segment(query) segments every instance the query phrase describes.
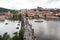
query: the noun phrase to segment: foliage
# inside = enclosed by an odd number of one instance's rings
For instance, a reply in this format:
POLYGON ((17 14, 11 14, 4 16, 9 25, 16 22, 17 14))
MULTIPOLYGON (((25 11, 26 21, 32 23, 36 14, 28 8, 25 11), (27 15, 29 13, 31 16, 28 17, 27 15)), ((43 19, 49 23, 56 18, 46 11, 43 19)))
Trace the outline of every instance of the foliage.
POLYGON ((25 16, 28 17, 28 14, 26 12, 25 16))
POLYGON ((17 10, 8 9, 0 7, 0 12, 6 12, 10 11, 10 12, 15 14, 17 10))
POLYGON ((24 32, 24 30, 22 28, 19 32, 19 40, 23 40, 24 32))
POLYGON ((45 15, 47 14, 42 15, 44 16, 44 18, 48 17, 45 15))
POLYGON ((21 20, 21 14, 17 15, 13 15, 13 18, 11 19, 18 20, 16 19, 21 20))
POLYGON ((7 33, 7 31, 4 35, 3 33, 3 40, 9 40, 10 38, 10 37, 7 33))
POLYGON ((18 19, 22 20, 21 19, 22 15, 20 15, 22 14, 18 15, 18 19))
POLYGON ((24 30, 22 29, 18 32, 20 33, 16 32, 15 32, 13 37, 11 38, 9 34, 7 32, 3 34, 3 36, 0 35, 0 40, 23 40, 24 32, 24 30))
POLYGON ((12 36, 12 40, 19 40, 19 37, 17 32, 15 32, 13 38, 12 36))
POLYGON ((0 34, 0 40, 3 40, 2 36, 0 34))

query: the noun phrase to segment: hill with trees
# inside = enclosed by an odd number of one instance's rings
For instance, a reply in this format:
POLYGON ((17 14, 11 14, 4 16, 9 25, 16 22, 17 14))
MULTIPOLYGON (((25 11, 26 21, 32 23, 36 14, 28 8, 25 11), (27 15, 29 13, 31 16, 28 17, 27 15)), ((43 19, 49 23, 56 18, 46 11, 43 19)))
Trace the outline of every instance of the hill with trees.
POLYGON ((14 10, 5 8, 0 7, 0 12, 6 12, 10 11, 10 12, 14 13, 18 10, 14 10))

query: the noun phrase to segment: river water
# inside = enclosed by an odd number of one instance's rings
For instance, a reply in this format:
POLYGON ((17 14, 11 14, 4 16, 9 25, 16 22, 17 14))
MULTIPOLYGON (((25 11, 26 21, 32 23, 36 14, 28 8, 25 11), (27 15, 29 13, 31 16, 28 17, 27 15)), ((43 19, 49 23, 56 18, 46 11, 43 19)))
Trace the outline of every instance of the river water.
MULTIPOLYGON (((33 19, 29 20, 29 22, 32 26, 33 30, 34 28, 35 35, 37 40, 60 40, 60 20, 53 19, 55 20, 47 19, 49 20, 43 19, 33 19), (36 21, 44 21, 42 22, 34 22, 36 21)), ((18 32, 19 31, 21 27, 21 22, 17 20, 16 21, 6 20, 4 21, 0 21, 0 35, 2 35, 6 32, 8 32, 8 34, 10 34, 12 36, 14 32, 18 32), (19 29, 16 29, 16 27, 19 27, 19 29), (19 23, 20 25, 18 25, 19 23), (6 24, 7 23, 9 24, 6 24)))

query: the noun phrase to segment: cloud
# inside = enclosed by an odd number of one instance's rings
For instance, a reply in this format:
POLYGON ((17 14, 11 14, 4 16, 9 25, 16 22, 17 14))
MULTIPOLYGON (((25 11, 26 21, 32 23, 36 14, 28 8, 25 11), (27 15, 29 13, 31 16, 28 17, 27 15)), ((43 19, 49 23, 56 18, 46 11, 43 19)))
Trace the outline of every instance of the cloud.
POLYGON ((15 9, 28 8, 34 8, 40 4, 42 4, 46 1, 42 0, 0 0, 0 7, 11 8, 11 9, 15 9))
POLYGON ((47 5, 43 5, 43 7, 48 8, 60 8, 60 4, 59 6, 60 2, 60 0, 55 0, 51 2, 46 4, 47 5))
POLYGON ((0 7, 3 7, 13 9, 23 9, 30 8, 28 9, 33 8, 37 8, 35 7, 40 6, 46 8, 57 7, 58 9, 60 6, 60 5, 57 4, 60 4, 60 0, 56 1, 58 0, 48 0, 50 1, 46 0, 0 0, 0 7), (53 7, 53 5, 54 5, 54 6, 53 7), (56 6, 56 5, 57 5, 58 6, 56 6))

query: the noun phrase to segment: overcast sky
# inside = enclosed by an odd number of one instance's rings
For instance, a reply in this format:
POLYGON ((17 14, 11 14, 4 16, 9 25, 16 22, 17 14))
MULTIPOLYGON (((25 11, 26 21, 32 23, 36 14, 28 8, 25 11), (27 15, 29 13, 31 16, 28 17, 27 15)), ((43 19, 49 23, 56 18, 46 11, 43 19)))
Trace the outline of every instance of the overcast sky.
POLYGON ((0 0, 0 7, 2 7, 12 9, 27 9, 25 8, 29 9, 32 8, 37 8, 35 7, 40 6, 44 8, 60 8, 60 0, 0 0))

